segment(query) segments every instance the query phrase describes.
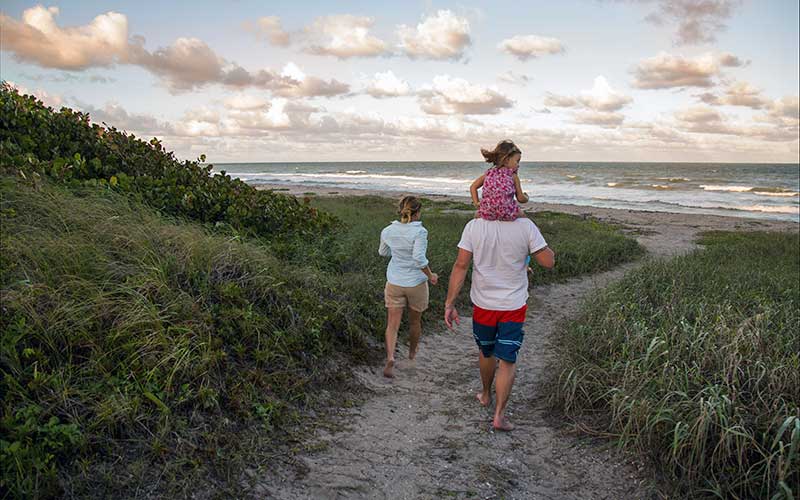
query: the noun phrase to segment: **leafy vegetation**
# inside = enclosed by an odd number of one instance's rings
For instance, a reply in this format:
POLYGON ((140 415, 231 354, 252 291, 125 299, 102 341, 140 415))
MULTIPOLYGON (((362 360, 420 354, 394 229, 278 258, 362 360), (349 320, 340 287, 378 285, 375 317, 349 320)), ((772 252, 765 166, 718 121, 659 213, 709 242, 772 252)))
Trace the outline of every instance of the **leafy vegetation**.
POLYGON ((154 138, 146 142, 111 127, 90 124, 89 115, 65 107, 56 112, 45 106, 33 96, 22 96, 10 85, 3 83, 0 89, 0 168, 11 173, 20 170, 27 175, 41 174, 69 185, 108 186, 115 190, 128 194, 165 214, 182 216, 200 222, 227 226, 244 234, 271 238, 287 234, 312 236, 337 225, 335 219, 302 204, 293 197, 258 190, 223 173, 211 175, 211 166, 203 166, 194 161, 179 162, 172 153, 165 150, 160 141, 154 138))
POLYGON ((581 315, 567 326, 561 338, 560 377, 553 396, 554 405, 578 421, 583 428, 618 436, 620 444, 631 448, 656 461, 660 468, 682 483, 692 496, 708 495, 723 498, 796 498, 800 490, 800 259, 798 233, 713 233, 706 234, 700 242, 707 248, 682 257, 649 263, 588 302, 581 315))

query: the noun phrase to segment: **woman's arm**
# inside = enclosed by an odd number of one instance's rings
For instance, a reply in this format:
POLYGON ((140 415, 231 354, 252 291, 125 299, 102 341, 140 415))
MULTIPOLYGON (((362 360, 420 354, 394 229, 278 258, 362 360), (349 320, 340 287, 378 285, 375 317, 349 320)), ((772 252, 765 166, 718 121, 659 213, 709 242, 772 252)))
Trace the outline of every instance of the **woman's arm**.
POLYGON ((391 255, 391 249, 386 242, 384 238, 383 232, 382 231, 381 235, 379 247, 378 251, 379 255, 386 257, 390 257, 391 255))
POLYGON ((528 203, 529 199, 528 195, 522 191, 521 184, 519 177, 515 172, 513 177, 517 201, 521 203, 528 203))
POLYGON ((485 178, 485 174, 483 174, 472 183, 470 187, 470 192, 472 200, 474 206, 479 206, 480 202, 478 196, 478 189, 482 187, 484 183, 485 178))

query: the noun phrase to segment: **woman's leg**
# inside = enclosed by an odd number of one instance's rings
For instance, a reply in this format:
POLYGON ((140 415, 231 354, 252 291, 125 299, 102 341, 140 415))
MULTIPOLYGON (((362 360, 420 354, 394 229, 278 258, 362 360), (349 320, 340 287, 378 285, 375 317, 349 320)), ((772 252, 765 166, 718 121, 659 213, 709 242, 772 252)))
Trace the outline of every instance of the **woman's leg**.
POLYGON ((413 310, 409 308, 408 314, 409 320, 409 335, 410 339, 409 352, 408 356, 410 360, 414 360, 417 352, 418 345, 421 335, 421 318, 422 312, 413 310))
POLYGON ((389 377, 393 377, 394 355, 398 332, 404 307, 389 307, 387 310, 387 325, 385 334, 386 352, 386 364, 384 370, 384 376, 389 377))

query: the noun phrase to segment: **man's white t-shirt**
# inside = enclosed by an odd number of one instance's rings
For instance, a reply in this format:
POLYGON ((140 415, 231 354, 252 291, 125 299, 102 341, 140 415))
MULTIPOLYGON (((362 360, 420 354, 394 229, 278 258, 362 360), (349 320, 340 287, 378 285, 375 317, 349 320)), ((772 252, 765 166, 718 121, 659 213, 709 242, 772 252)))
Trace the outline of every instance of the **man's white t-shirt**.
POLYGON ((470 295, 472 302, 480 308, 501 311, 516 310, 525 305, 529 296, 527 272, 525 261, 527 256, 546 247, 547 243, 538 228, 529 218, 519 218, 513 221, 492 221, 481 219, 472 219, 464 228, 458 247, 473 253, 473 269, 470 295))

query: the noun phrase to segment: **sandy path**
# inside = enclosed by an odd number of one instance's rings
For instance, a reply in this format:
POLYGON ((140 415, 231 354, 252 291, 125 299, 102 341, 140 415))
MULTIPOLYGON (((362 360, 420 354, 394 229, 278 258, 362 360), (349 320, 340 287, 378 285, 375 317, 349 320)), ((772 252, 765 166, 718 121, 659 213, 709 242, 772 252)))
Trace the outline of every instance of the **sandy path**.
MULTIPOLYGON (((508 434, 491 431, 491 411, 479 406, 473 397, 480 387, 477 366, 477 351, 471 336, 471 318, 464 318, 456 332, 424 333, 415 367, 407 364, 405 344, 399 347, 397 377, 390 382, 381 376, 379 366, 360 369, 354 374, 370 392, 362 406, 341 410, 333 425, 309 434, 306 449, 319 450, 295 455, 300 467, 284 468, 264 480, 252 491, 254 495, 284 499, 309 498, 517 498, 521 499, 652 498, 657 496, 646 471, 619 453, 573 435, 548 414, 541 384, 552 351, 552 339, 558 323, 575 314, 583 298, 641 264, 634 262, 608 272, 555 285, 536 287, 529 302, 525 343, 519 355, 517 377, 507 411, 518 429, 508 434)), ((574 213, 590 212, 598 218, 624 224, 656 258, 689 251, 697 232, 712 229, 797 229, 797 224, 678 214, 656 214, 574 207, 574 213)), ((428 318, 429 330, 439 319, 428 318)))

